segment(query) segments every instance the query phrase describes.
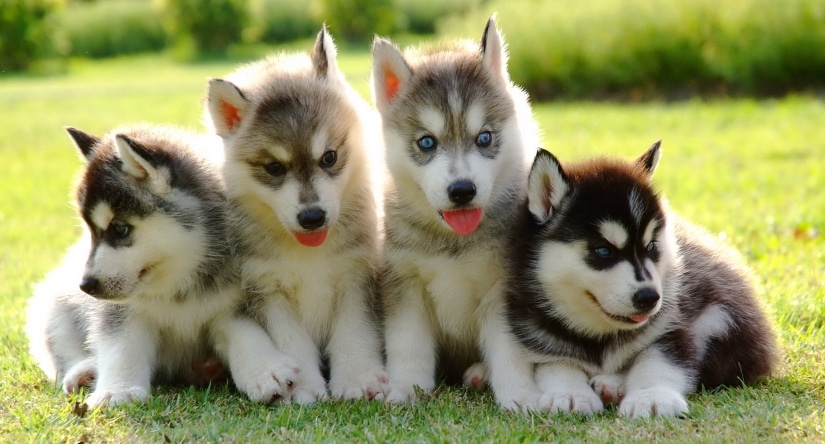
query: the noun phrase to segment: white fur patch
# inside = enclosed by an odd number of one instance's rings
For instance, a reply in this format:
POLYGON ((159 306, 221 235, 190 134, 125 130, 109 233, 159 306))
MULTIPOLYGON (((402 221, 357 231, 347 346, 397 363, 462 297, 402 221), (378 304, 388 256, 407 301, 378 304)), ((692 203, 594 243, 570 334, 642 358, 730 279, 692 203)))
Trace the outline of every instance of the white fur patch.
POLYGON ((467 108, 465 115, 465 120, 468 130, 472 134, 476 134, 481 131, 485 123, 485 114, 483 105, 478 102, 472 102, 467 108))
POLYGON ((429 133, 437 136, 441 135, 445 127, 445 122, 443 114, 435 108, 430 106, 423 106, 418 113, 418 118, 424 128, 426 128, 429 133))
POLYGON ((109 225, 114 217, 114 213, 111 208, 108 204, 104 202, 100 202, 92 209, 91 214, 91 218, 92 222, 98 229, 102 230, 106 230, 109 225))
POLYGON ((693 324, 692 329, 695 334, 695 339, 700 350, 704 350, 706 342, 714 338, 725 336, 729 330, 733 325, 733 319, 727 311, 719 305, 708 305, 696 319, 693 324))
POLYGON ((643 245, 647 245, 654 240, 654 234, 659 225, 659 221, 654 219, 646 226, 643 235, 643 245))
POLYGON ((644 215, 646 208, 643 201, 641 197, 638 189, 634 187, 628 194, 628 201, 630 205, 631 214, 632 214, 637 224, 641 224, 641 220, 644 215))
POLYGON ((609 220, 600 223, 599 227, 599 231, 603 238, 618 249, 623 249, 627 243, 628 237, 628 232, 624 226, 617 222, 609 220))
POLYGON ((310 143, 311 151, 311 155, 316 159, 320 159, 325 152, 331 149, 337 148, 329 146, 329 141, 327 135, 327 128, 321 128, 312 135, 310 143))

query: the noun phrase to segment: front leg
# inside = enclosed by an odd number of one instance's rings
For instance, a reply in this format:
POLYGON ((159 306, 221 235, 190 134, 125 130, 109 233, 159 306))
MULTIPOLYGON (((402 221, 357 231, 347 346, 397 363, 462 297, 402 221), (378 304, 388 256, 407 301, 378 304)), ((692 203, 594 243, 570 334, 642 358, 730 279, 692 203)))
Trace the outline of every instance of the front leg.
POLYGON ((157 339, 149 327, 134 319, 128 317, 118 325, 104 325, 97 339, 96 350, 98 372, 94 391, 85 402, 92 408, 108 404, 110 406, 137 401, 144 401, 150 393, 151 379, 157 360, 157 339))
POLYGON ((534 379, 534 364, 529 361, 517 339, 511 332, 506 320, 504 302, 500 281, 484 296, 487 306, 482 308, 484 316, 481 320, 480 331, 480 342, 485 364, 488 368, 489 383, 499 405, 503 408, 509 410, 522 411, 535 410, 539 391, 534 379))
POLYGON ((267 300, 263 311, 266 329, 278 350, 294 359, 297 363, 300 373, 293 385, 291 399, 300 404, 307 404, 326 399, 327 397, 326 383, 321 371, 321 362, 319 349, 315 342, 299 319, 290 303, 284 296, 277 294, 267 300))
POLYGON ((333 399, 374 399, 383 400, 389 391, 387 374, 382 363, 378 316, 371 307, 375 305, 369 303, 373 296, 372 285, 359 279, 344 287, 338 296, 328 348, 330 359, 330 389, 333 399))
POLYGON ((398 403, 412 402, 416 397, 416 387, 425 394, 430 394, 435 387, 435 377, 437 353, 433 328, 427 316, 425 300, 425 291, 422 284, 416 280, 408 279, 394 282, 386 295, 387 317, 385 324, 387 367, 390 383, 390 391, 386 398, 387 402, 398 403))
POLYGON ((297 362, 277 349, 272 340, 263 328, 249 318, 236 316, 228 317, 217 320, 213 333, 216 351, 228 364, 233 381, 237 388, 248 396, 252 401, 273 404, 291 399, 291 389, 299 376, 300 370, 297 362))
POLYGON ((536 371, 536 377, 537 383, 542 393, 539 403, 541 408, 553 412, 575 412, 587 415, 591 415, 603 411, 604 407, 600 398, 590 386, 588 375, 580 368, 571 364, 562 362, 540 364, 536 371))
POLYGON ((628 372, 625 388, 626 392, 619 406, 620 414, 632 418, 644 418, 652 416, 682 416, 688 412, 688 408, 685 396, 693 386, 693 371, 672 361, 657 345, 653 345, 639 354, 628 372))

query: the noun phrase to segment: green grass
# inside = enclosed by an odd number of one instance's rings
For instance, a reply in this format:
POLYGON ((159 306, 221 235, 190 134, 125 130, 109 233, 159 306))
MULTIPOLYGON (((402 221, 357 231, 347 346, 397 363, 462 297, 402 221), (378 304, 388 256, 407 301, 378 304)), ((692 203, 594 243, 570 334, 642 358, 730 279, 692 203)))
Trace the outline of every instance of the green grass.
MULTIPOLYGON (((58 260, 80 231, 68 194, 82 163, 61 127, 71 125, 98 134, 127 121, 171 123, 198 129, 201 122, 200 103, 207 77, 223 75, 233 69, 232 63, 174 64, 155 55, 96 62, 73 62, 68 77, 0 77, 0 305, 0 369, 0 441, 20 442, 225 441, 483 441, 508 442, 574 440, 581 441, 776 442, 825 440, 825 242, 825 131, 825 105, 819 98, 801 97, 770 101, 734 101, 628 105, 577 103, 535 105, 535 111, 544 132, 545 146, 564 160, 599 154, 637 156, 657 138, 663 138, 664 156, 654 179, 676 210, 713 231, 723 233, 744 254, 761 278, 762 296, 776 323, 786 355, 777 376, 755 387, 691 395, 688 419, 624 420, 611 412, 591 418, 501 413, 489 395, 442 387, 433 398, 410 407, 361 402, 324 403, 313 407, 269 407, 253 404, 226 387, 205 390, 176 387, 157 387, 148 403, 78 416, 72 413, 72 403, 82 397, 66 398, 44 377, 28 354, 23 328, 25 303, 34 285, 58 260)), ((340 62, 359 90, 367 94, 368 53, 343 53, 340 62)))

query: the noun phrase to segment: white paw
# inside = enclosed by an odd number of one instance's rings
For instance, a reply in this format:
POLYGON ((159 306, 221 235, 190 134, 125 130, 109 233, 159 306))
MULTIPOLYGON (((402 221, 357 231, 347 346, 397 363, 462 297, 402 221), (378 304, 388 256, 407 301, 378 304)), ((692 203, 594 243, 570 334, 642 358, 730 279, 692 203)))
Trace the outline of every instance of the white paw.
POLYGON ((62 380, 62 386, 64 393, 69 394, 76 392, 82 387, 92 387, 96 374, 96 367, 93 359, 86 359, 76 364, 69 369, 62 380))
POLYGON ((597 375, 592 377, 589 382, 596 394, 599 395, 604 405, 618 405, 624 395, 624 377, 619 374, 604 374, 602 375, 597 375))
POLYGON ((366 372, 359 376, 347 381, 339 381, 333 376, 329 386, 334 399, 341 399, 352 400, 356 399, 377 400, 383 400, 389 391, 388 381, 389 379, 387 374, 383 369, 377 368, 366 372))
POLYGON ((310 404, 326 400, 328 397, 325 385, 317 386, 317 384, 313 386, 308 386, 305 384, 301 386, 297 386, 293 389, 291 398, 293 402, 303 405, 310 404))
POLYGON ((539 398, 538 393, 536 393, 525 391, 512 392, 502 394, 496 393, 496 399, 500 407, 505 410, 520 412, 534 411, 538 409, 538 404, 539 398))
POLYGON ((482 390, 487 387, 488 379, 488 374, 486 366, 482 362, 477 362, 466 369, 463 375, 462 380, 464 387, 475 390, 482 390))
POLYGON ((604 406, 600 398, 590 387, 583 386, 580 388, 576 387, 566 388, 554 388, 543 393, 539 401, 539 407, 543 410, 566 413, 573 412, 590 415, 604 411, 604 406))
POLYGON ((393 384, 391 380, 389 391, 384 400, 389 403, 398 404, 410 403, 416 401, 419 396, 428 396, 434 389, 434 383, 423 387, 417 385, 413 386, 406 385, 404 386, 393 384))
POLYGON ((274 360, 261 364, 257 363, 247 368, 234 369, 232 374, 234 382, 237 388, 248 396, 251 401, 273 404, 289 400, 291 396, 290 392, 299 376, 300 371, 296 363, 290 359, 285 359, 281 361, 274 360))
POLYGON ((112 407, 122 404, 128 404, 134 402, 142 402, 148 397, 149 391, 147 388, 139 387, 132 387, 128 388, 111 388, 113 389, 100 388, 96 389, 86 400, 86 404, 91 408, 107 406, 112 407))
POLYGON ((651 388, 628 392, 624 397, 619 406, 619 413, 632 419, 639 418, 646 418, 652 416, 683 416, 688 412, 688 408, 686 400, 683 395, 676 391, 665 387, 655 387, 651 388))

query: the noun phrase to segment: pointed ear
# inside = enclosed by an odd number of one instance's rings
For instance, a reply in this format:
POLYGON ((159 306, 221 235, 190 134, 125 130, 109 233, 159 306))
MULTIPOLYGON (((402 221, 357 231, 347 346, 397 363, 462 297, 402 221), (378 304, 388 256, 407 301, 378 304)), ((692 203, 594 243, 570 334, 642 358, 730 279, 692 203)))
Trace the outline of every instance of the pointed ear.
POLYGON ((332 78, 338 75, 339 71, 336 59, 337 51, 332 39, 327 29, 325 24, 318 34, 313 48, 310 55, 317 77, 322 78, 332 78))
POLYGON ((539 149, 535 158, 529 174, 527 191, 528 199, 528 208, 541 226, 551 219, 555 211, 557 211, 564 199, 571 190, 571 186, 557 158, 543 149, 539 149))
POLYGON ((372 73, 373 95, 378 110, 383 112, 392 102, 396 98, 398 91, 408 83, 412 75, 411 70, 398 47, 388 40, 376 36, 372 48, 373 62, 372 73))
POLYGON ((138 179, 147 179, 152 190, 159 195, 165 195, 171 191, 171 179, 167 171, 159 169, 151 153, 145 147, 123 134, 117 134, 115 137, 115 144, 123 164, 123 171, 138 179))
POLYGON ((233 135, 238 129, 246 114, 249 107, 249 100, 246 99, 241 91, 231 82, 220 79, 209 79, 208 85, 207 102, 208 110, 217 134, 222 137, 227 137, 233 135))
POLYGON ((94 147, 100 142, 100 138, 72 127, 65 127, 65 129, 83 156, 87 161, 91 159, 94 147))
POLYGON ((636 164, 646 172, 649 178, 651 177, 657 166, 661 156, 661 140, 658 140, 642 155, 636 160, 636 164))
POLYGON ((499 75, 505 80, 509 80, 509 76, 507 70, 507 55, 503 39, 498 31, 495 20, 495 15, 492 15, 488 21, 481 40, 481 50, 484 65, 493 72, 499 75))

